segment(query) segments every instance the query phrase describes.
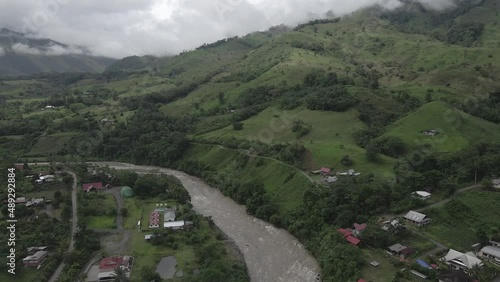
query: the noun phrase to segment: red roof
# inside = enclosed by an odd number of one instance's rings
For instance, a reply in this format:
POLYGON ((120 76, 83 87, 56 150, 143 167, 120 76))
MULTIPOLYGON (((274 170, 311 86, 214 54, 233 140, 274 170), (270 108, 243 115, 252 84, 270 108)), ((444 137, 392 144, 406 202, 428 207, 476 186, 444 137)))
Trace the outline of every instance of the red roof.
POLYGON ((359 279, 358 282, 365 282, 367 281, 363 279, 359 279))
POLYGON ((343 234, 344 237, 351 236, 352 234, 353 233, 345 229, 340 228, 342 229, 338 229, 337 231, 342 234, 343 234))
POLYGON ((361 242, 359 239, 353 236, 350 235, 346 237, 346 240, 350 243, 356 246, 361 242))
POLYGON ((99 269, 101 270, 106 269, 114 269, 122 265, 123 263, 123 257, 108 257, 110 258, 106 258, 102 259, 99 265, 99 269))
POLYGON ((23 171, 24 169, 24 165, 22 164, 17 164, 15 165, 14 165, 17 170, 23 171))
POLYGON ((364 231, 362 230, 366 229, 367 225, 366 223, 360 224, 354 223, 354 229, 358 231, 364 231))
POLYGON ((320 172, 325 173, 330 173, 331 169, 323 167, 320 169, 320 172))
POLYGON ((91 183, 83 184, 82 187, 84 191, 87 191, 93 188, 99 190, 103 188, 103 186, 102 182, 97 182, 95 183, 91 183))

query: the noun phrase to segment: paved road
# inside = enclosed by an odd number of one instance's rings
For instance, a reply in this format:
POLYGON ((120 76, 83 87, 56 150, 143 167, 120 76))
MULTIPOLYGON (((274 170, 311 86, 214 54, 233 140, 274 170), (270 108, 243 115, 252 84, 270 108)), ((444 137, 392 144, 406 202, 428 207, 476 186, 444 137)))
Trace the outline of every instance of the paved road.
MULTIPOLYGON (((77 222, 78 218, 77 207, 77 179, 76 175, 72 172, 67 172, 72 175, 73 179, 72 196, 71 194, 72 202, 72 225, 71 240, 68 248, 67 253, 69 253, 74 250, 74 238, 77 231, 77 222)), ((51 278, 50 277, 49 282, 53 282, 57 281, 65 265, 63 261, 61 263, 53 274, 51 278)))

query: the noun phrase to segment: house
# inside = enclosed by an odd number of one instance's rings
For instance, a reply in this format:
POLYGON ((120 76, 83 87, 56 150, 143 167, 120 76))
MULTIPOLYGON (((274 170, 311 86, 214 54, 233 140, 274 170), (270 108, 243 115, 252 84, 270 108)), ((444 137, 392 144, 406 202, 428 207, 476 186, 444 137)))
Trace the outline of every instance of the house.
POLYGON ((367 225, 366 223, 358 224, 359 223, 354 223, 353 235, 357 237, 359 237, 364 230, 366 229, 367 225))
POLYGON ((494 237, 495 238, 493 238, 489 241, 491 245, 496 247, 500 247, 500 239, 498 239, 494 237))
POLYGON ((337 172, 336 174, 340 176, 358 176, 362 174, 357 172, 353 169, 350 169, 344 172, 337 172))
POLYGON ((414 250, 406 246, 402 245, 398 243, 388 247, 388 252, 389 250, 390 254, 398 256, 402 258, 405 258, 409 256, 414 253, 414 250))
POLYGON ((148 234, 150 235, 145 235, 145 240, 148 241, 149 241, 154 238, 154 235, 148 234))
POLYGON ((27 248, 28 255, 32 255, 36 253, 38 251, 47 251, 48 247, 46 246, 43 246, 39 247, 31 247, 27 248))
POLYGON ((486 246, 481 249, 480 254, 482 257, 487 259, 495 263, 500 264, 500 249, 499 247, 491 246, 486 246))
POLYGON ((331 171, 331 169, 329 168, 323 167, 320 169, 320 173, 325 175, 329 175, 331 171))
POLYGON ((423 226, 427 224, 432 220, 425 215, 421 213, 414 211, 409 211, 404 217, 407 221, 419 227, 423 226))
POLYGON ((13 166, 17 169, 15 170, 24 171, 24 164, 16 164, 13 166))
POLYGON ((481 267, 485 264, 471 252, 465 253, 465 254, 452 249, 450 249, 446 256, 442 260, 448 265, 450 269, 461 270, 468 274, 470 269, 477 265, 481 267))
POLYGON ((160 219, 160 215, 158 211, 155 211, 151 212, 149 220, 149 228, 158 228, 161 226, 159 225, 160 219))
POLYGON ((49 109, 54 109, 57 107, 50 105, 48 105, 44 108, 49 109))
POLYGON ((112 257, 104 258, 100 261, 99 266, 99 268, 100 272, 113 271, 117 268, 121 268, 127 271, 130 271, 133 259, 132 257, 128 256, 122 256, 120 257, 112 257))
POLYGON ((438 134, 438 131, 433 129, 431 130, 425 130, 421 133, 423 133, 423 135, 428 136, 434 136, 438 134))
POLYGON ((185 225, 185 221, 183 219, 182 221, 164 222, 164 228, 167 228, 175 230, 184 229, 185 225))
POLYGON ((176 215, 175 210, 169 209, 170 210, 165 210, 164 217, 164 222, 171 222, 175 221, 176 217, 176 215))
POLYGON ((23 263, 25 267, 34 267, 38 268, 40 266, 46 261, 48 254, 48 252, 46 251, 38 251, 33 254, 28 256, 23 259, 23 263))
POLYGON ((27 202, 26 197, 18 197, 20 198, 16 198, 15 203, 16 204, 25 204, 27 202))
POLYGON ((103 185, 102 182, 97 182, 93 183, 87 183, 82 185, 82 188, 84 192, 88 192, 99 191, 103 189, 103 185))
POLYGON ((383 224, 381 228, 385 231, 396 233, 397 233, 402 230, 406 229, 406 227, 400 223, 399 219, 398 218, 394 218, 394 219, 389 220, 382 223, 383 224))
POLYGON ((494 188, 500 189, 500 178, 496 179, 493 179, 492 182, 494 188))
POLYGON ((420 199, 425 200, 430 199, 431 197, 431 193, 424 191, 416 191, 412 193, 412 197, 413 196, 420 199))
POLYGON ((441 282, 471 282, 475 281, 474 279, 465 273, 461 271, 457 270, 450 270, 446 272, 445 272, 438 276, 438 281, 441 282))
POLYGON ((351 231, 344 229, 340 228, 342 229, 338 229, 337 231, 344 236, 345 239, 351 244, 355 246, 358 246, 361 241, 358 238, 354 237, 351 231))
POLYGON ((325 180, 326 182, 330 184, 335 182, 338 181, 338 177, 336 176, 328 176, 325 180))
POLYGON ((101 282, 110 281, 114 281, 116 277, 116 274, 114 270, 113 271, 109 271, 99 272, 97 276, 98 280, 97 281, 101 282))
POLYGON ((365 282, 367 281, 363 279, 359 279, 358 282, 365 282))
POLYGON ((44 203, 44 199, 42 198, 36 199, 34 198, 30 200, 31 201, 26 202, 26 207, 33 207, 31 206, 35 207, 40 205, 44 203))

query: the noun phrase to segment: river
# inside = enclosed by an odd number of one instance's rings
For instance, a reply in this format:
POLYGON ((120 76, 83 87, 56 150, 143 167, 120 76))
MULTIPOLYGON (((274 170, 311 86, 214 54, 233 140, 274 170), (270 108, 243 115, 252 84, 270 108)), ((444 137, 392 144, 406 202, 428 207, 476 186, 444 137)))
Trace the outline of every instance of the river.
POLYGON ((218 190, 206 184, 200 179, 176 170, 150 166, 143 166, 114 162, 100 162, 95 164, 121 170, 130 170, 139 173, 160 173, 172 175, 178 178, 189 193, 194 210, 205 216, 210 216, 218 227, 229 237, 233 240, 242 252, 252 281, 259 282, 311 282, 316 281, 316 277, 319 272, 319 267, 314 258, 310 255, 302 244, 285 230, 276 228, 265 222, 247 214, 245 208, 224 195, 218 190))

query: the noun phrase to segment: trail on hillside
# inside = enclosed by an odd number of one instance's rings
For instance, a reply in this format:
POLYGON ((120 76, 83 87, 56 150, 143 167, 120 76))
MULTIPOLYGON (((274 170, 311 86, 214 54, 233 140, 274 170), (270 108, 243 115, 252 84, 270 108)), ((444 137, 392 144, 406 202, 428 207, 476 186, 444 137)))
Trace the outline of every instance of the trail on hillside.
POLYGON ((219 144, 212 144, 198 143, 192 142, 192 144, 211 146, 213 146, 226 150, 230 150, 244 153, 245 154, 250 157, 258 158, 263 159, 270 160, 293 169, 299 172, 306 177, 309 181, 314 183, 315 181, 304 171, 292 165, 286 163, 275 158, 271 157, 262 156, 255 154, 252 153, 251 150, 245 149, 237 149, 229 148, 219 144))

